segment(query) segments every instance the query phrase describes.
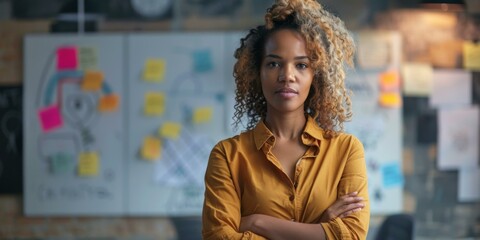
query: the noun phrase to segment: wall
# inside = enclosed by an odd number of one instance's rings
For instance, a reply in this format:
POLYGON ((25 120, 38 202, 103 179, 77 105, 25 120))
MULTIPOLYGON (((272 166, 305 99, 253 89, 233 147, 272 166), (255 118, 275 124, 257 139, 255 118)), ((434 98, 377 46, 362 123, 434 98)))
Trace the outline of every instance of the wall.
MULTIPOLYGON (((436 144, 417 144, 416 139, 417 130, 425 126, 419 120, 420 115, 434 114, 434 110, 429 108, 425 98, 404 98, 404 172, 405 176, 404 211, 415 216, 415 234, 418 239, 450 239, 468 237, 480 237, 480 203, 459 204, 456 199, 457 175, 456 171, 437 171, 436 166, 436 144)), ((27 218, 22 215, 22 195, 0 195, 0 239, 46 238, 51 239, 170 239, 183 238, 182 231, 177 231, 174 226, 179 223, 193 222, 192 229, 186 229, 185 232, 198 232, 198 219, 173 219, 156 217, 148 218, 116 218, 112 217, 94 218, 66 217, 59 218, 49 217, 27 218)), ((438 24, 430 24, 420 17, 426 13, 410 10, 399 10, 376 15, 370 28, 401 31, 404 41, 404 61, 429 61, 428 48, 433 42, 433 38, 457 40, 479 38, 479 29, 478 20, 472 20, 462 14, 444 14, 440 16, 438 24)), ((4 21, 0 23, 0 85, 21 85, 22 37, 25 33, 38 32, 48 32, 50 20, 34 20, 29 21, 4 21)), ((212 19, 197 17, 181 20, 182 30, 222 30, 245 29, 261 22, 261 18, 242 18, 237 15, 235 20, 225 16, 212 19)), ((101 23, 99 27, 100 31, 165 31, 173 28, 171 22, 159 21, 142 22, 134 21, 107 21, 101 23)), ((358 0, 348 0, 338 12, 349 12, 348 26, 358 29, 368 27, 368 20, 361 12, 366 10, 371 15, 375 12, 372 7, 352 13, 348 3, 358 4, 358 0)), ((369 239, 373 238, 384 216, 373 216, 371 222, 371 229, 369 239)), ((369 0, 362 3, 374 3, 380 0, 369 0)), ((477 73, 475 82, 479 83, 480 79, 477 73)), ((390 6, 395 5, 395 1, 388 1, 390 6)), ((247 8, 242 12, 248 12, 247 8)), ((6 4, 4 0, 0 3, 6 4)))

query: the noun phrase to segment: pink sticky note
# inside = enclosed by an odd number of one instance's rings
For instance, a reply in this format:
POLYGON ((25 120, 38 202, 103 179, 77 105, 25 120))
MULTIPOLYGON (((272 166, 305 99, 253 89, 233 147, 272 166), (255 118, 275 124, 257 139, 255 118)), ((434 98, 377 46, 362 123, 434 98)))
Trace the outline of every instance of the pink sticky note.
POLYGON ((77 48, 75 47, 70 46, 71 47, 66 47, 58 48, 57 51, 57 70, 76 70, 78 65, 77 48))
POLYGON ((47 107, 46 107, 39 110, 38 114, 40 121, 42 129, 44 132, 48 132, 60 127, 63 125, 63 121, 58 106, 54 105, 51 106, 47 107))

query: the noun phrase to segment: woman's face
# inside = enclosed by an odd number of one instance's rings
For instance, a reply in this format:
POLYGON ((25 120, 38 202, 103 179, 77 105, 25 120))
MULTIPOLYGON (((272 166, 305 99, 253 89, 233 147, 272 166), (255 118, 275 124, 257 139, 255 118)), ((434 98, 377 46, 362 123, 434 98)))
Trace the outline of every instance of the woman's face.
POLYGON ((310 87, 312 83, 314 74, 311 68, 306 48, 306 44, 301 34, 294 30, 286 29, 276 31, 270 35, 265 44, 265 50, 260 71, 262 90, 267 103, 267 112, 270 113, 276 112, 281 113, 299 112, 304 113, 304 103, 309 93, 310 87))

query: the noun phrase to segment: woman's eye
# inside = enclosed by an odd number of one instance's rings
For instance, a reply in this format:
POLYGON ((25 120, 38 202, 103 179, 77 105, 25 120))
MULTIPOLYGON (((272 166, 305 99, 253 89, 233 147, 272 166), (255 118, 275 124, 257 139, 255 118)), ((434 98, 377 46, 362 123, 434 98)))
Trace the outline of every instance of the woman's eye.
POLYGON ((304 63, 299 63, 301 64, 297 64, 297 68, 301 69, 305 69, 308 68, 308 65, 304 63))
POLYGON ((276 62, 269 62, 268 64, 267 62, 267 66, 271 68, 277 67, 280 65, 276 62))

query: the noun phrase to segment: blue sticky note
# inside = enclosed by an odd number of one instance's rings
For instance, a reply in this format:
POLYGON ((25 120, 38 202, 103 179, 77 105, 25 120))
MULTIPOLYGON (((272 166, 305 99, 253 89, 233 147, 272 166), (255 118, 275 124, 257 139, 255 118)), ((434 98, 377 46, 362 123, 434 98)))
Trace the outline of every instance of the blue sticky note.
POLYGON ((213 63, 211 54, 210 50, 206 49, 208 50, 197 50, 193 52, 194 67, 194 71, 200 73, 202 73, 210 71, 213 69, 213 63))
POLYGON ((399 163, 390 163, 382 166, 382 170, 383 184, 384 187, 391 187, 402 186, 404 181, 404 180, 400 165, 399 163))

